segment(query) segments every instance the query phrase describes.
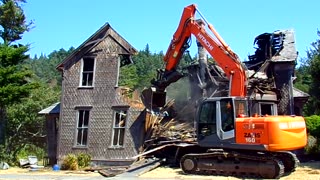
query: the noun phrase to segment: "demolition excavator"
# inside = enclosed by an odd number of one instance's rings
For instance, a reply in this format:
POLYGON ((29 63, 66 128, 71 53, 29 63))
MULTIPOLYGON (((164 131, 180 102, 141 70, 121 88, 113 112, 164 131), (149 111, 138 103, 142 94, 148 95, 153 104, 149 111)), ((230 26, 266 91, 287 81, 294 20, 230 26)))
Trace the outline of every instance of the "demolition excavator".
POLYGON ((152 110, 162 107, 165 103, 166 97, 166 89, 170 84, 175 82, 186 75, 178 71, 179 62, 185 52, 189 47, 189 43, 191 36, 195 37, 198 44, 204 48, 212 57, 223 72, 228 80, 228 85, 229 89, 227 94, 222 96, 211 96, 207 94, 197 101, 197 108, 195 118, 195 125, 197 141, 195 145, 189 150, 184 149, 184 153, 180 160, 180 166, 185 173, 196 174, 223 175, 270 178, 279 178, 285 173, 294 171, 299 162, 293 151, 304 147, 307 141, 305 121, 303 117, 292 115, 278 115, 266 114, 262 116, 251 112, 248 106, 248 99, 247 90, 248 80, 246 72, 246 67, 241 62, 238 57, 224 41, 213 27, 203 16, 198 10, 196 5, 192 4, 184 8, 180 22, 166 53, 164 57, 165 68, 158 71, 157 78, 152 81, 152 87, 144 91, 142 95, 146 107, 152 110), (196 19, 196 11, 202 18, 196 19))

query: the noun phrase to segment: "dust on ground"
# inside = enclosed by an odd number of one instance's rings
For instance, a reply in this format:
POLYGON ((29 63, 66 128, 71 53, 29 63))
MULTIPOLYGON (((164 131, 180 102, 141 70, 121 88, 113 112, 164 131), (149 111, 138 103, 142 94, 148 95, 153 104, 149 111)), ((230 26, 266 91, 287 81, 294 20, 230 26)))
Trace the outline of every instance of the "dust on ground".
MULTIPOLYGON (((219 176, 215 176, 193 175, 188 175, 184 174, 180 168, 174 168, 163 166, 164 167, 159 167, 155 169, 140 176, 140 177, 153 179, 160 178, 181 179, 191 179, 218 180, 237 180, 242 179, 242 178, 219 176)), ((288 180, 320 180, 320 162, 318 161, 313 161, 315 162, 301 163, 300 165, 296 170, 296 171, 288 175, 281 178, 281 179, 288 180)))
POLYGON ((71 175, 78 176, 99 176, 101 175, 97 172, 80 171, 82 170, 74 171, 70 171, 64 170, 54 171, 50 168, 45 168, 36 170, 32 170, 28 168, 10 167, 9 169, 5 170, 0 170, 0 177, 2 173, 3 174, 25 174, 44 175, 62 175, 73 176, 71 175))

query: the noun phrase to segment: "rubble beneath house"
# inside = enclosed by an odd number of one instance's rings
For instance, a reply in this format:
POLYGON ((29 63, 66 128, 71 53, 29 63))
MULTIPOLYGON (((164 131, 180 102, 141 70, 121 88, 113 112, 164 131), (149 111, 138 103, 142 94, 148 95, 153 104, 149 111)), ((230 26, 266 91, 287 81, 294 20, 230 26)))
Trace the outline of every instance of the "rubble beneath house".
POLYGON ((144 127, 144 142, 141 142, 145 145, 142 151, 148 150, 150 146, 154 146, 157 142, 170 142, 179 141, 190 142, 195 141, 195 131, 194 126, 193 117, 195 113, 195 109, 193 104, 186 104, 183 108, 178 110, 175 106, 175 99, 168 100, 168 102, 157 112, 147 110, 141 101, 138 90, 133 91, 129 88, 125 87, 120 87, 116 89, 117 93, 117 97, 118 101, 122 102, 134 108, 138 109, 142 111, 146 111, 144 127))
POLYGON ((144 133, 145 144, 147 142, 162 140, 166 141, 175 140, 187 140, 194 137, 193 119, 186 119, 180 114, 184 114, 190 117, 192 117, 194 113, 194 108, 189 105, 186 106, 180 110, 177 111, 174 105, 176 101, 173 99, 169 100, 157 113, 148 111, 145 108, 139 96, 139 92, 136 90, 132 92, 130 88, 124 87, 120 87, 116 89, 117 93, 117 97, 119 101, 125 103, 130 106, 142 110, 146 110, 146 118, 145 116, 144 133))
POLYGON ((184 141, 194 141, 195 135, 195 130, 193 126, 193 118, 186 118, 189 114, 189 117, 193 117, 194 111, 194 107, 187 105, 180 110, 176 110, 174 106, 174 99, 170 99, 166 104, 158 113, 147 113, 145 126, 145 130, 146 134, 145 139, 148 140, 144 143, 148 144, 148 142, 159 141, 159 140, 164 141, 173 141, 177 140, 184 141), (181 115, 184 114, 184 116, 181 115))

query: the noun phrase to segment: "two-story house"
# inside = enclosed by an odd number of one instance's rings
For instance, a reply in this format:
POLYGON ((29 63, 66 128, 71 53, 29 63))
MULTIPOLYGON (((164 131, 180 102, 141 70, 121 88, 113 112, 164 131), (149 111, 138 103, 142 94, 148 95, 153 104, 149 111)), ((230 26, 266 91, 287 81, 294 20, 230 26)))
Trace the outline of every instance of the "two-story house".
POLYGON ((57 122, 57 147, 49 146, 49 152, 56 155, 58 161, 61 161, 64 156, 70 153, 77 153, 82 152, 90 154, 93 161, 99 164, 126 164, 132 161, 131 157, 137 155, 142 142, 141 136, 144 118, 144 113, 142 108, 133 107, 120 96, 124 89, 118 86, 120 67, 127 64, 132 63, 131 56, 138 51, 133 47, 110 26, 110 24, 106 24, 84 42, 69 56, 60 64, 56 67, 62 74, 62 88, 59 120, 53 119, 57 122))

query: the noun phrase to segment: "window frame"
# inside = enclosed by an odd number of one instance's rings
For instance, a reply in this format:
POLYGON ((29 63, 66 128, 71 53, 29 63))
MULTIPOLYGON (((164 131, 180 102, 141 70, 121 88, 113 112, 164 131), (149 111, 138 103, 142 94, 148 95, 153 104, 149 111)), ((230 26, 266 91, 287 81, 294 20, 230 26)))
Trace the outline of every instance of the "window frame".
POLYGON ((132 58, 133 57, 129 54, 119 54, 117 58, 117 76, 115 86, 115 88, 119 87, 120 75, 121 67, 131 64, 134 64, 132 58))
MULTIPOLYGON (((74 147, 81 148, 87 148, 89 144, 89 133, 90 129, 91 113, 91 107, 77 107, 76 110, 77 111, 76 120, 75 134, 74 143, 74 147), (79 129, 80 115, 80 111, 88 112, 88 119, 87 126, 84 127, 82 124, 81 130, 87 129, 87 131, 86 144, 82 144, 84 142, 80 142, 82 143, 80 144, 78 144, 78 137, 79 129)), ((84 124, 85 120, 83 118, 83 124, 84 124)), ((83 137, 82 136, 82 140, 80 141, 83 141, 83 137)), ((85 114, 82 115, 85 117, 85 114)), ((83 136, 83 134, 81 135, 83 136)))
POLYGON ((221 112, 220 113, 216 113, 217 117, 217 128, 218 128, 217 132, 217 136, 222 140, 230 139, 235 137, 235 128, 234 126, 232 130, 226 131, 223 130, 222 125, 221 109, 221 101, 230 101, 232 105, 232 110, 233 122, 233 123, 235 127, 235 118, 236 120, 235 113, 235 101, 234 103, 235 98, 231 97, 228 97, 224 98, 217 98, 217 112, 221 112))
POLYGON ((264 116, 266 115, 262 114, 262 109, 261 105, 269 105, 272 107, 270 107, 272 112, 271 114, 267 114, 269 115, 273 116, 271 115, 276 115, 278 114, 277 109, 277 105, 275 103, 271 102, 259 102, 258 105, 259 103, 258 109, 259 107, 259 111, 258 111, 260 116, 264 116))
MULTIPOLYGON (((86 56, 81 59, 81 63, 80 78, 79 87, 84 88, 92 88, 94 87, 95 79, 96 63, 96 58, 92 56, 86 56), (85 62, 84 64, 85 59, 92 59, 93 61, 92 79, 92 85, 83 85, 83 78, 84 70, 84 66, 85 62)), ((92 71, 89 71, 85 73, 89 73, 92 71)), ((89 82, 85 83, 88 84, 88 83, 89 82)))
POLYGON ((120 73, 121 57, 119 55, 117 58, 117 75, 115 84, 115 88, 119 87, 119 83, 120 73))
MULTIPOLYGON (((125 147, 126 137, 127 123, 128 125, 129 108, 127 107, 119 107, 115 108, 111 108, 113 109, 113 118, 112 125, 111 138, 111 142, 110 147, 113 148, 123 148, 125 147), (116 127, 116 121, 117 123, 116 117, 117 113, 121 112, 126 112, 126 116, 124 120, 125 120, 124 125, 123 127, 116 127), (117 144, 116 145, 114 144, 115 138, 115 130, 119 131, 118 132, 117 144), (120 145, 120 140, 121 134, 120 136, 121 130, 123 130, 123 134, 122 137, 123 137, 122 141, 122 145, 120 145)), ((120 121, 119 122, 120 124, 120 121)))

